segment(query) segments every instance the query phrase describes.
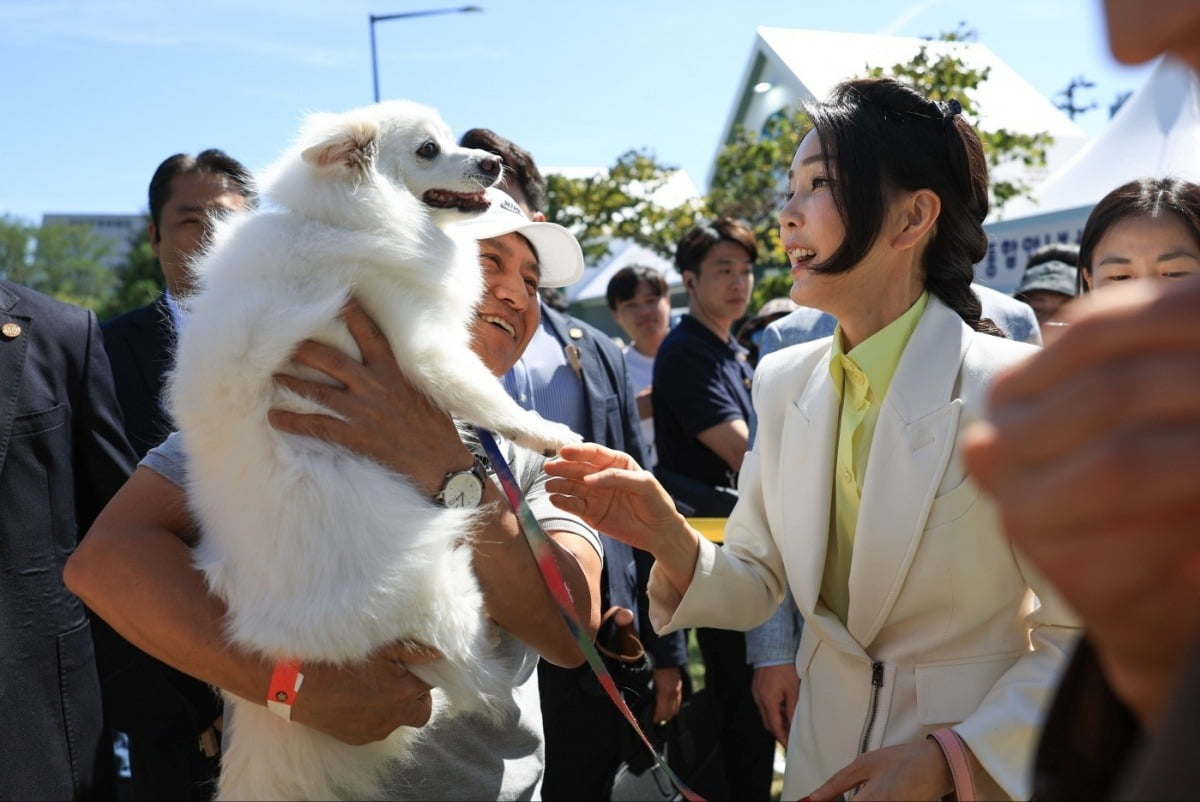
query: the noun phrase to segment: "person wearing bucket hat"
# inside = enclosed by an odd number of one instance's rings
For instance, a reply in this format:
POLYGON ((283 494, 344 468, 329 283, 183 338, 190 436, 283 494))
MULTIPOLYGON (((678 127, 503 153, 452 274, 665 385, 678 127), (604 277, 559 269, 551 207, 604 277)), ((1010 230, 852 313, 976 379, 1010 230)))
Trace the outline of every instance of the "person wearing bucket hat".
MULTIPOLYGON (((536 671, 539 657, 567 667, 581 665, 584 657, 541 579, 536 562, 494 476, 482 476, 476 459, 484 453, 470 431, 433 406, 406 381, 386 340, 358 305, 350 302, 342 313, 363 360, 315 342, 303 342, 292 358, 326 377, 325 382, 279 376, 278 383, 331 411, 331 416, 270 411, 270 423, 282 432, 332 441, 405 475, 433 500, 450 480, 471 477, 480 485, 474 567, 494 631, 497 654, 512 688, 499 717, 434 716, 429 687, 406 668, 435 658, 419 645, 397 642, 352 665, 305 664, 303 691, 296 694, 290 718, 352 745, 379 741, 400 726, 422 727, 409 758, 383 779, 387 799, 536 799, 543 778, 545 746, 536 671)), ((177 433, 149 454, 90 530, 63 576, 69 588, 138 646, 185 673, 264 705, 274 668, 229 640, 223 627, 224 607, 208 590, 190 555, 196 531, 183 489, 188 465, 177 433)), ((472 347, 498 378, 517 360, 538 329, 538 283, 570 283, 583 272, 582 252, 572 236, 560 226, 528 220, 509 196, 494 190, 488 210, 474 220, 448 227, 451 235, 478 238, 485 285, 473 325, 472 347)), ((585 628, 596 632, 604 550, 595 531, 552 507, 544 490, 543 456, 503 440, 500 445, 534 514, 550 538, 550 548, 585 628)))
POLYGON ((1063 306, 1076 296, 1078 269, 1078 246, 1060 243, 1054 243, 1038 249, 1030 256, 1021 281, 1014 294, 1015 298, 1028 304, 1035 312, 1039 326, 1044 327, 1057 316, 1063 306))

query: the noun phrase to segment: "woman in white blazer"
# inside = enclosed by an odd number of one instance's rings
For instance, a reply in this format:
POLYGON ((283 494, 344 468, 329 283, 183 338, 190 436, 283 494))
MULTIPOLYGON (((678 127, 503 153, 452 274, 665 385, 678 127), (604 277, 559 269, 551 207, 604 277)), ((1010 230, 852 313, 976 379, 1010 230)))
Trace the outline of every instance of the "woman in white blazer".
POLYGON ((859 799, 937 799, 955 789, 949 758, 931 732, 966 745, 964 767, 983 798, 1028 798, 1030 759, 1046 701, 1077 632, 1073 617, 1009 547, 995 508, 965 471, 957 447, 961 430, 984 415, 985 390, 994 373, 1026 357, 1032 347, 1004 340, 981 314, 969 282, 986 249, 987 175, 981 144, 955 102, 938 105, 891 79, 866 79, 840 84, 828 101, 809 110, 814 128, 804 139, 791 165, 787 205, 780 211, 780 233, 791 263, 793 301, 829 312, 840 321, 834 337, 781 350, 759 364, 754 391, 759 435, 740 472, 739 501, 726 526, 724 548, 713 547, 676 512, 666 492, 624 455, 589 444, 568 447, 547 468, 556 504, 657 557, 650 587, 652 619, 664 631, 699 625, 746 630, 768 618, 789 586, 806 623, 795 663, 802 684, 789 735, 784 798, 834 799, 850 791, 859 799))

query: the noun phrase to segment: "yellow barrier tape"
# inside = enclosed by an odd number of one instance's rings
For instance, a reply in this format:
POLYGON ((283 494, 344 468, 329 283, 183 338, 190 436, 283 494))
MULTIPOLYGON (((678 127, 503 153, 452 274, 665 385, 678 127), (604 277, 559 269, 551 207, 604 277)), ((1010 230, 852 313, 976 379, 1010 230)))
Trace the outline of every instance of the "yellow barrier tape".
POLYGON ((724 529, 728 518, 700 517, 687 518, 688 523, 697 530, 705 537, 712 542, 720 544, 724 542, 724 529))

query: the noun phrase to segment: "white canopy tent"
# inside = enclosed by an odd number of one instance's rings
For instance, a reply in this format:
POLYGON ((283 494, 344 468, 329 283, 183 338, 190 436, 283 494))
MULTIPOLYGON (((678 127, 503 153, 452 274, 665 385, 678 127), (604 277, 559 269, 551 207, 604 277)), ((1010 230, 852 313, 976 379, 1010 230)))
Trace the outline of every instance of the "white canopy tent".
POLYGON ((566 289, 566 295, 571 305, 572 313, 613 336, 622 336, 620 329, 613 319, 607 305, 607 286, 614 274, 626 266, 645 266, 654 268, 664 275, 673 305, 686 297, 682 288, 682 278, 672 262, 647 247, 623 239, 612 241, 608 252, 597 266, 587 268, 579 282, 566 289))
POLYGON ((580 280, 566 290, 568 300, 572 302, 600 299, 606 303, 607 286, 613 275, 626 266, 646 266, 655 268, 663 275, 670 289, 676 289, 682 285, 682 278, 671 261, 664 258, 656 252, 644 246, 625 240, 614 240, 611 244, 607 256, 595 267, 587 268, 580 280))
POLYGON ((869 66, 889 71, 894 65, 909 61, 924 47, 933 59, 944 55, 961 59, 968 68, 988 71, 988 78, 980 84, 973 95, 978 104, 981 126, 987 130, 1003 129, 1028 134, 1047 132, 1055 139, 1047 153, 1047 168, 1030 168, 1018 163, 1005 166, 1009 173, 1037 183, 1073 156, 1086 142, 1086 133, 1041 93, 982 43, 789 28, 758 27, 750 56, 718 144, 717 152, 730 141, 736 126, 757 131, 768 116, 782 108, 824 98, 839 81, 866 74, 869 66))
POLYGON ((1171 175, 1200 183, 1200 78, 1183 63, 1160 59, 1143 84, 1124 104, 1105 129, 1037 187, 1030 198, 1015 200, 1004 209, 1004 219, 985 225, 989 238, 989 255, 976 267, 979 280, 1000 290, 1011 292, 1018 284, 1030 253, 1049 242, 1077 242, 1091 209, 1105 194, 1123 183, 1145 176, 1161 177, 1171 175))

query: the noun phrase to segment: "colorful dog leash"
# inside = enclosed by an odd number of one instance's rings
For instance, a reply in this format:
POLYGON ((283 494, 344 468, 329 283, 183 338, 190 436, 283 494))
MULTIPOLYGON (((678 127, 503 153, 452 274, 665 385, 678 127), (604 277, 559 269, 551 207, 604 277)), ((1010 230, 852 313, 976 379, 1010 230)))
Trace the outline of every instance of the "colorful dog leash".
POLYGON ((676 775, 651 743, 623 699, 595 647, 578 620, 570 593, 551 551, 549 539, 534 515, 494 438, 487 430, 475 426, 476 431, 510 505, 514 511, 548 589, 559 608, 571 632, 602 687, 636 732, 653 756, 657 765, 688 802, 704 802, 704 799, 687 787, 676 775))

